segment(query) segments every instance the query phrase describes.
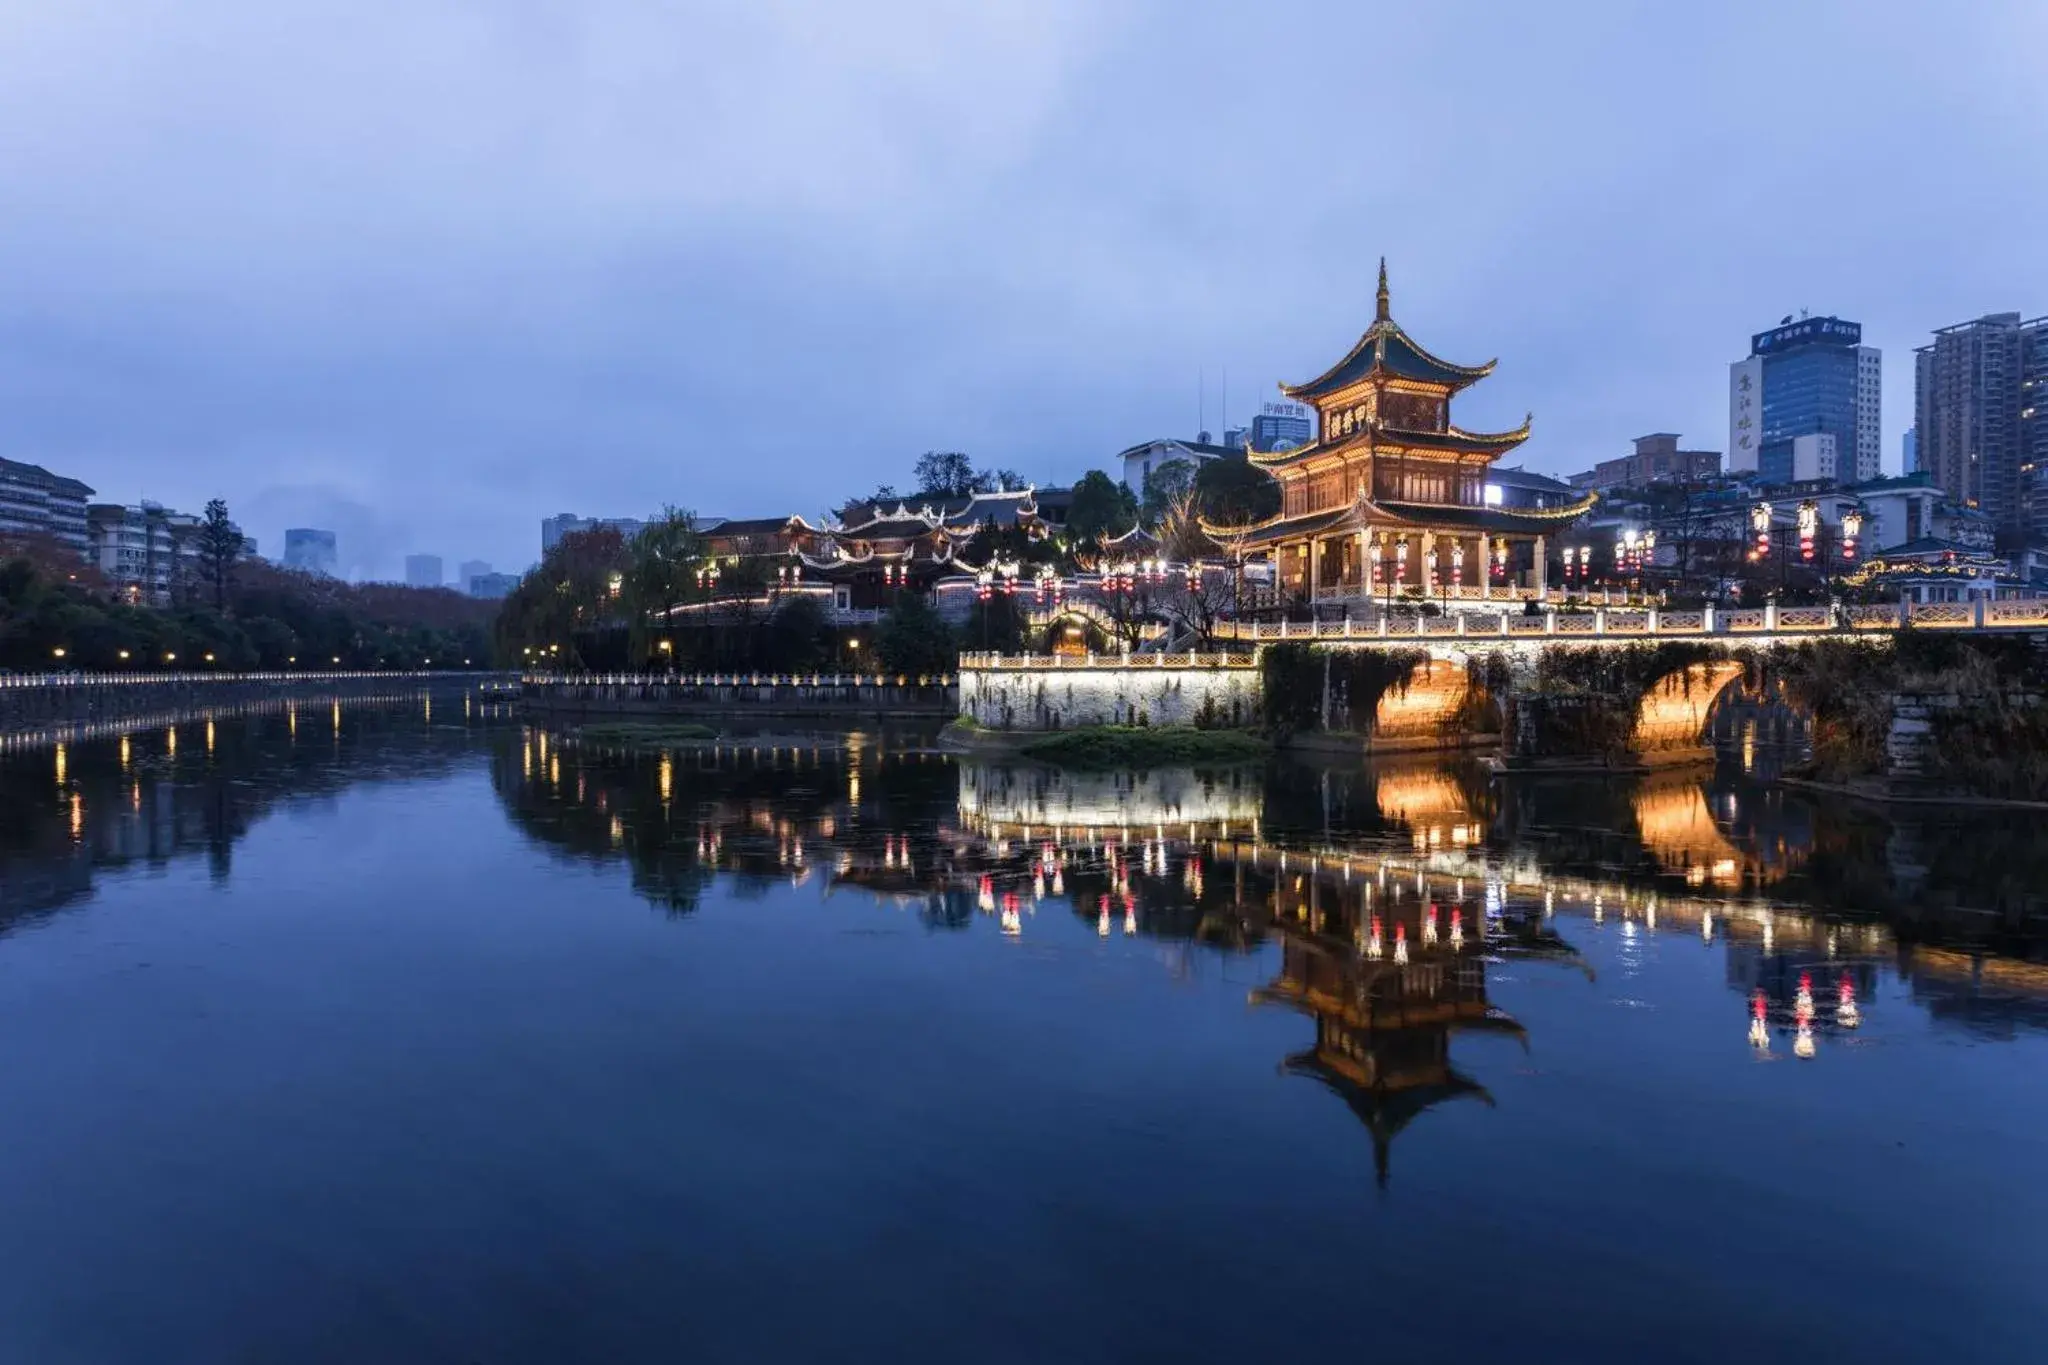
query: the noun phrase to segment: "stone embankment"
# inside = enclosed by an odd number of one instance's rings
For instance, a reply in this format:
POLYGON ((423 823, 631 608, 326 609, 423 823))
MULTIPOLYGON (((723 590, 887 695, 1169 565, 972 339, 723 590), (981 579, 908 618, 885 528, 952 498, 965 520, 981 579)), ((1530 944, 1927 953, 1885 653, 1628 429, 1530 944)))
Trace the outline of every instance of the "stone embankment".
POLYGON ((958 708, 954 678, 862 674, 600 675, 529 675, 521 681, 520 700, 528 712, 560 721, 594 717, 649 717, 682 715, 738 719, 759 718, 879 719, 950 718, 958 708))
POLYGON ((39 736, 59 738, 118 722, 151 720, 290 699, 350 699, 407 695, 429 687, 508 687, 514 675, 483 672, 428 671, 334 671, 316 672, 181 672, 177 673, 0 675, 0 734, 25 743, 39 736))

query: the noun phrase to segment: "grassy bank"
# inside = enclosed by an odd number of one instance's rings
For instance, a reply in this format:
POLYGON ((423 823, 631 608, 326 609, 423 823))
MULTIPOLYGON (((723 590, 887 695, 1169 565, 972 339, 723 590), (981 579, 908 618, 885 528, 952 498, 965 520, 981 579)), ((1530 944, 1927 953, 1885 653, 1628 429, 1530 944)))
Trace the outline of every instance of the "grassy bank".
POLYGON ((718 730, 696 723, 647 720, 590 721, 579 727, 577 733, 582 740, 593 743, 633 746, 656 746, 712 740, 718 737, 718 730))
POLYGON ((1097 726, 1064 731, 1030 740, 1018 747, 1021 754, 1039 760, 1073 768, 1104 768, 1238 762, 1262 759, 1270 750, 1269 742, 1247 731, 1167 727, 1097 726))

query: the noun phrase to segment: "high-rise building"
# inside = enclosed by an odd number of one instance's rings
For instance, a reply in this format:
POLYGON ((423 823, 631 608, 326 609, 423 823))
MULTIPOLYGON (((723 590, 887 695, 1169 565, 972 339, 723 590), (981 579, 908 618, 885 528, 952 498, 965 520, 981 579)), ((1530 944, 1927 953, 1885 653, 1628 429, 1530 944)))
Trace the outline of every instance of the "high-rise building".
MULTIPOLYGON (((136 506, 95 503, 88 507, 88 524, 92 547, 91 562, 130 603, 163 607, 198 589, 201 573, 201 536, 204 519, 145 500, 136 506)), ((242 537, 240 554, 253 558, 253 541, 242 537)))
POLYGON ((1793 481, 1794 438, 1825 433, 1833 436, 1843 481, 1877 478, 1881 471, 1881 352, 1861 344, 1861 325, 1833 317, 1794 319, 1752 337, 1750 355, 1730 365, 1730 472, 1755 472, 1765 484, 1793 481))
POLYGON ((1790 482, 1799 483, 1841 481, 1842 473, 1838 442, 1833 432, 1821 431, 1795 436, 1791 441, 1790 482))
POLYGON ((542 553, 552 550, 565 535, 602 528, 616 529, 624 539, 631 540, 644 529, 645 521, 633 518, 588 518, 569 513, 562 513, 541 520, 542 553))
POLYGON ((459 591, 469 592, 471 580, 480 576, 492 574, 493 570, 490 562, 475 560, 461 562, 458 566, 455 583, 459 591))
POLYGON ((1910 475, 1916 472, 1919 466, 1918 453, 1917 427, 1908 427, 1901 437, 1901 475, 1910 475))
POLYGON ((2024 326, 2020 414, 2023 477, 2028 500, 2028 533, 2035 544, 2048 544, 2048 317, 2041 317, 2024 326))
POLYGON ((288 528, 285 533, 284 563, 286 567, 331 577, 336 575, 338 563, 336 536, 333 531, 310 528, 288 528))
POLYGON ((1308 444, 1314 430, 1308 409, 1293 403, 1268 403, 1253 417, 1248 438, 1250 449, 1263 453, 1300 447, 1308 444))
POLYGON ((1915 350, 1917 461, 1954 500, 1987 514, 1999 534, 2017 537, 2042 522, 2042 499, 2036 493, 2042 454, 2048 454, 2048 437, 2042 434, 2039 397, 2048 374, 2048 316, 2025 321, 2017 311, 1990 315, 1936 330, 1932 343, 1915 350))
POLYGON ((0 458, 0 537, 10 534, 44 536, 75 551, 82 559, 91 556, 91 540, 88 525, 87 501, 95 491, 77 480, 54 474, 43 467, 0 458))
POLYGON ((415 554, 405 557, 405 581, 409 587, 443 587, 444 579, 443 561, 439 556, 428 554, 415 554))

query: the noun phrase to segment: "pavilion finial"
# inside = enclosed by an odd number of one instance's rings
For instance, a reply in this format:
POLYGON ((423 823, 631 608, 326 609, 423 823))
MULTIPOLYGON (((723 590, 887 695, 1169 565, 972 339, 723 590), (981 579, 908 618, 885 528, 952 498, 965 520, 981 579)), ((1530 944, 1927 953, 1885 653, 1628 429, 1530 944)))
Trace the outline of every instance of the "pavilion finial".
POLYGON ((1376 322, 1386 322, 1390 320, 1390 301, 1386 262, 1383 255, 1380 259, 1376 311, 1376 322))

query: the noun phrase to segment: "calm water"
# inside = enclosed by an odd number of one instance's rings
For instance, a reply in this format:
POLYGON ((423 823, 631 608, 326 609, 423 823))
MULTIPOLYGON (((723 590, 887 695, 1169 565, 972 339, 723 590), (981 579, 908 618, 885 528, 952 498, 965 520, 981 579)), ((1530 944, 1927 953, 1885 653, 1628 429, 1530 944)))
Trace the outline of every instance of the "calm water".
POLYGON ((0 1362, 99 1362, 1409 1359, 2015 1361, 2047 1356, 2048 970, 2028 963, 1997 917, 2048 889, 2048 836, 2035 820, 1918 816, 1899 824, 1723 775, 1500 788, 1442 764, 1073 778, 928 754, 913 736, 858 734, 664 756, 587 750, 455 696, 195 722, 0 759, 0 1362))

